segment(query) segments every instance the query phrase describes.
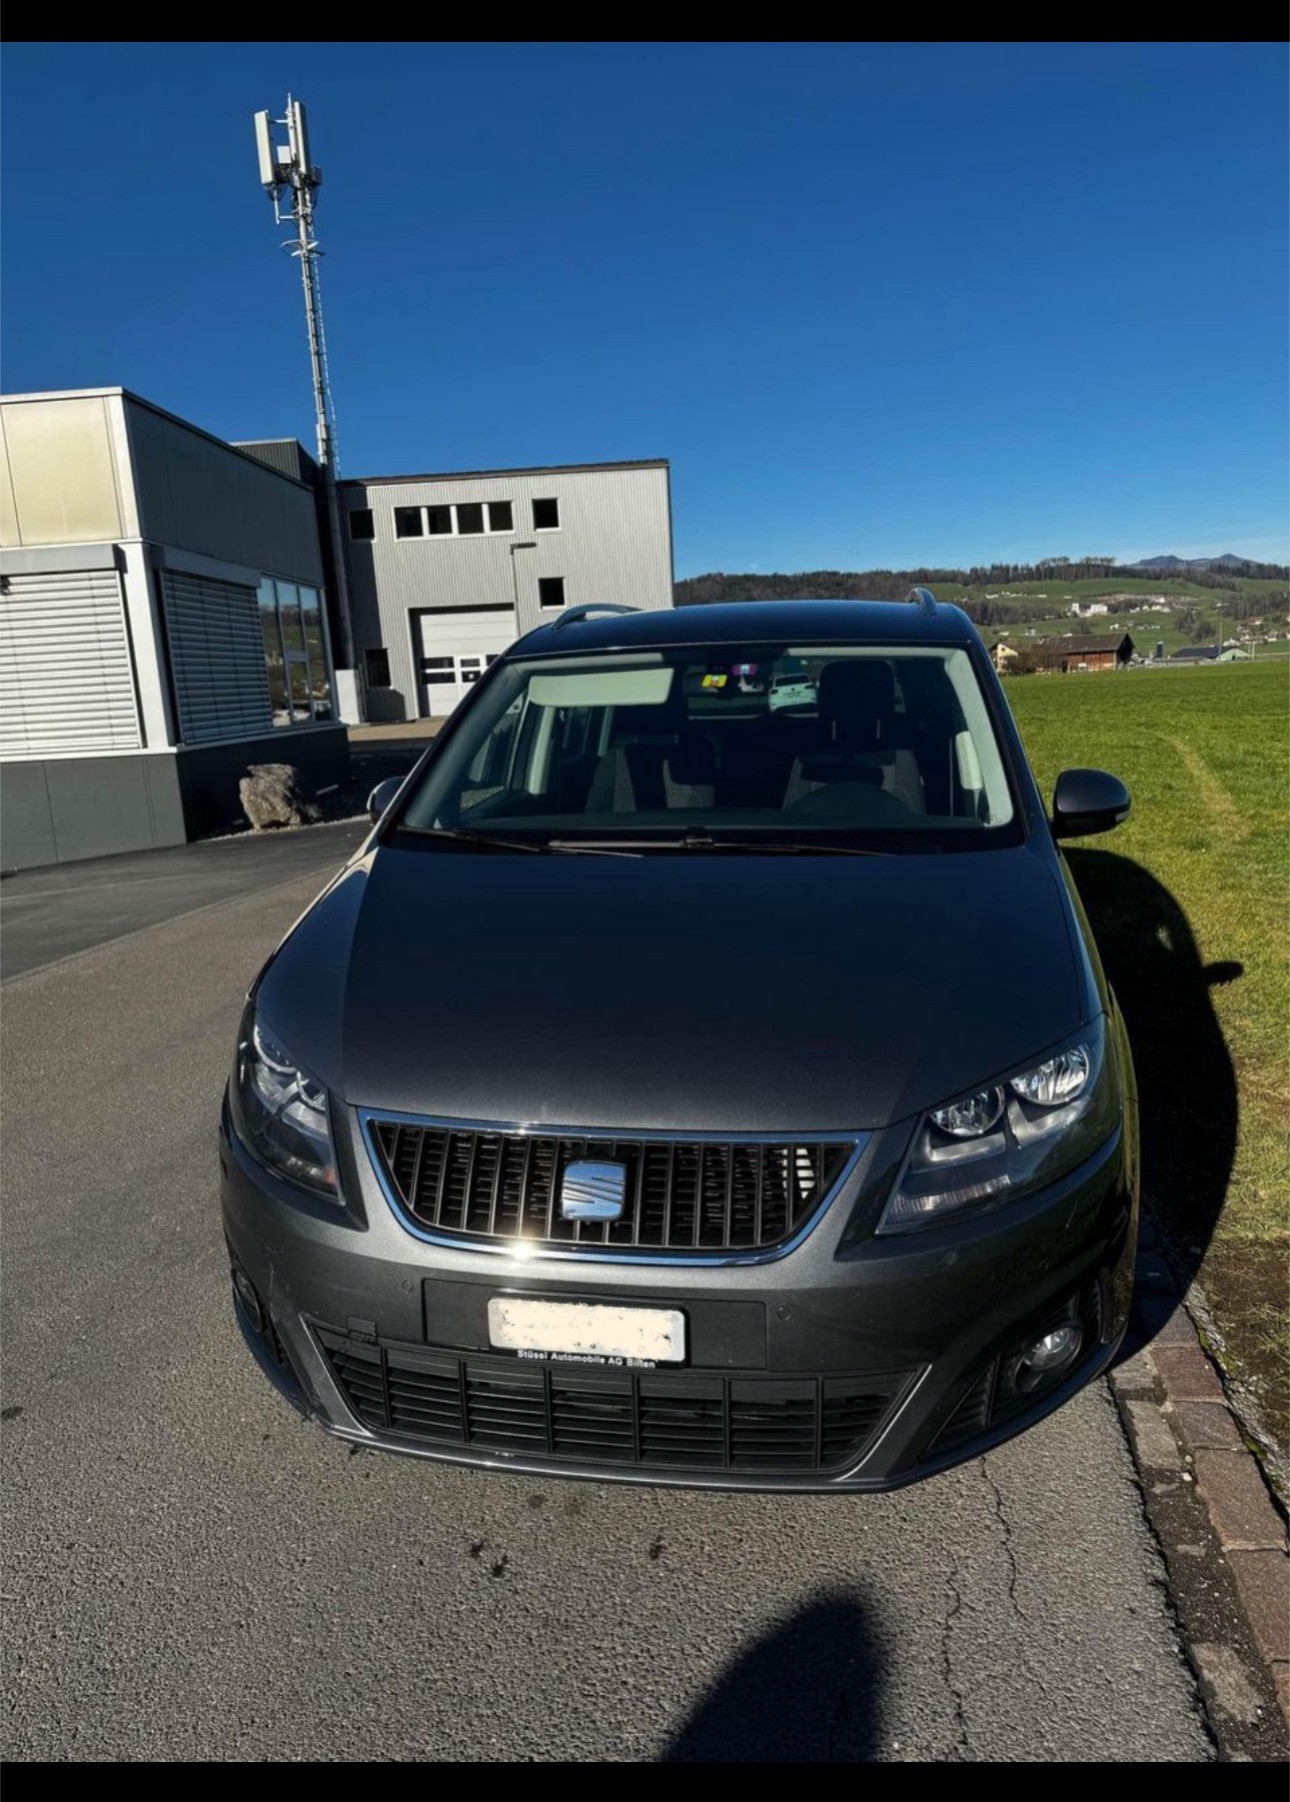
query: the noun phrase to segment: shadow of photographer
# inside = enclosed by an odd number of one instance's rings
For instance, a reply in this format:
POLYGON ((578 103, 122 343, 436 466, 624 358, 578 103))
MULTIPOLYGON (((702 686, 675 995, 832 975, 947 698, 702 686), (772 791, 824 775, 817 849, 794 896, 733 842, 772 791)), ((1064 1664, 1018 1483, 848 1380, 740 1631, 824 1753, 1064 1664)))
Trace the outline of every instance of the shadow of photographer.
POLYGON ((721 1676, 662 1753, 663 1762, 855 1762, 878 1757, 878 1715, 882 1662, 867 1606, 848 1591, 821 1594, 751 1645, 721 1676))

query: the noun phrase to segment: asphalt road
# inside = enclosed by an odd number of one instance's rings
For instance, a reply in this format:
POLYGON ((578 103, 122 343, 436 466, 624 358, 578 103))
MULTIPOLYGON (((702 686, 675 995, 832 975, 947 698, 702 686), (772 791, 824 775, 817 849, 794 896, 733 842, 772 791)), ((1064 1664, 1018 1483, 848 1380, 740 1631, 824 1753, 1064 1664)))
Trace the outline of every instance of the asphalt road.
POLYGON ((0 977, 7 978, 182 914, 307 873, 325 873, 358 847, 369 828, 366 819, 262 835, 243 834, 140 854, 128 854, 15 873, 0 883, 0 977))
POLYGON ((259 1376, 234 1327, 215 1197, 217 1107, 246 983, 318 885, 317 875, 217 901, 14 978, 3 992, 3 1753, 8 1759, 663 1759, 1207 1760, 1212 1750, 1179 1644, 1115 1409, 1099 1385, 1029 1435, 966 1467, 889 1497, 797 1499, 651 1491, 491 1476, 347 1450, 296 1419, 259 1376))

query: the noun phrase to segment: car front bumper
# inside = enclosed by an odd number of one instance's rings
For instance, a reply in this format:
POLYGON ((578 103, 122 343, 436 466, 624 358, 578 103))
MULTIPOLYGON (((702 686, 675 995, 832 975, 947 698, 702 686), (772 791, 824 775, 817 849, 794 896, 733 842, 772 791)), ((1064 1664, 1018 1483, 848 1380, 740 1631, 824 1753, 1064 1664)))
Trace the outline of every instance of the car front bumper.
POLYGON ((1132 1284, 1138 1206, 1136 1172, 1119 1130, 1086 1164, 1046 1190, 996 1211, 909 1235, 873 1237, 872 1227, 904 1144, 901 1134, 875 1134, 851 1177, 790 1254, 764 1262, 704 1266, 500 1255, 477 1247, 431 1245, 411 1236, 394 1217, 371 1167, 352 1110, 336 1123, 343 1208, 313 1199, 267 1170, 237 1139, 225 1107, 221 1128, 222 1205, 241 1331, 266 1376, 299 1411, 334 1435, 359 1445, 515 1473, 735 1489, 852 1492, 893 1488, 974 1456, 1051 1412, 1108 1366, 1124 1332, 1132 1284), (684 1370, 633 1371, 522 1363, 488 1347, 486 1300, 499 1293, 680 1308, 687 1317, 690 1353, 684 1370), (1073 1363, 1030 1393, 1015 1380, 1019 1353, 1058 1321, 1070 1318, 1081 1325, 1082 1345, 1073 1363))

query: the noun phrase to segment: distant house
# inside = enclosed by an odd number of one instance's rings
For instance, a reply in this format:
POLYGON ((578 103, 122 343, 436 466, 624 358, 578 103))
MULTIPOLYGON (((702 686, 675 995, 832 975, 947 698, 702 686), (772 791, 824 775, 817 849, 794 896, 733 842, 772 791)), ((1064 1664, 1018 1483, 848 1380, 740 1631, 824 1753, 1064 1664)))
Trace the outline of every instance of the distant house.
POLYGON ((1077 600, 1071 603, 1069 611, 1073 616, 1088 617, 1108 614, 1108 606, 1106 602, 1098 601, 1091 601, 1085 602, 1077 600))
POLYGON ((1079 671, 1112 670, 1127 666, 1134 654, 1135 647, 1131 636, 1126 633, 1120 639, 1107 635, 1089 637, 1060 637, 1043 639, 1035 647, 1036 666, 1043 672, 1073 673, 1079 671))
POLYGON ((1193 646, 1180 649, 1171 654, 1167 661, 1185 663, 1201 663, 1218 661, 1220 654, 1217 646, 1193 646))
POLYGON ((1018 660, 1020 653, 1013 647, 1001 639, 990 648, 990 658, 996 670, 1002 672, 1018 660))

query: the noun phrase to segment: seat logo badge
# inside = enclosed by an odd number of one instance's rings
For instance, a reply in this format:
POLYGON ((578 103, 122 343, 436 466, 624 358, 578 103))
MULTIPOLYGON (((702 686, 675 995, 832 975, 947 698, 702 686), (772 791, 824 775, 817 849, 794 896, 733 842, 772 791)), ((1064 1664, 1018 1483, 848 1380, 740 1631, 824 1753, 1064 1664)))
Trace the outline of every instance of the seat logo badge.
POLYGON ((560 1195, 561 1218, 571 1221, 615 1221, 621 1218, 624 1209, 626 1188, 626 1167, 620 1163, 583 1160, 570 1163, 564 1172, 560 1195))

